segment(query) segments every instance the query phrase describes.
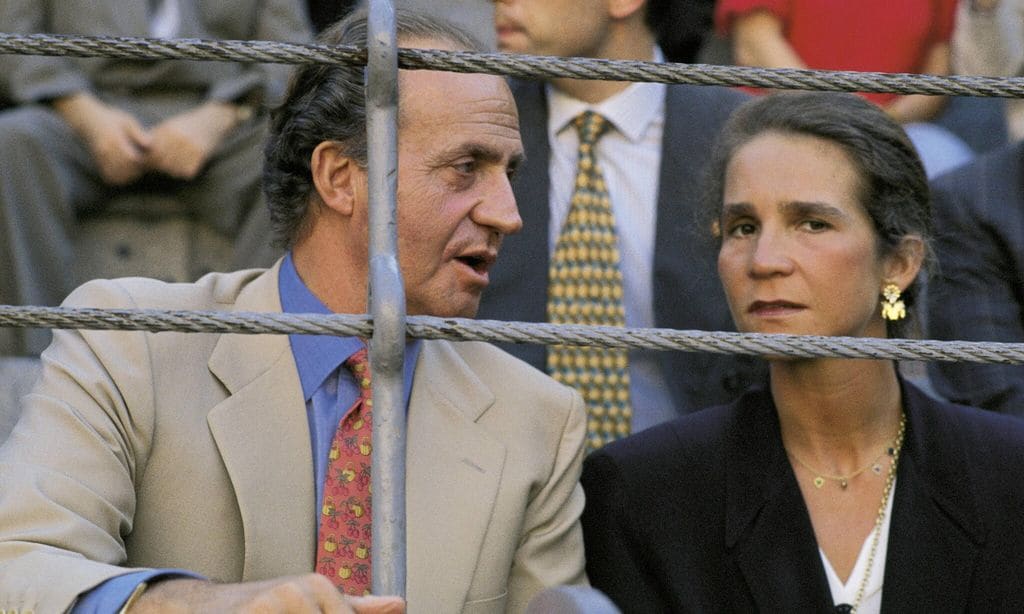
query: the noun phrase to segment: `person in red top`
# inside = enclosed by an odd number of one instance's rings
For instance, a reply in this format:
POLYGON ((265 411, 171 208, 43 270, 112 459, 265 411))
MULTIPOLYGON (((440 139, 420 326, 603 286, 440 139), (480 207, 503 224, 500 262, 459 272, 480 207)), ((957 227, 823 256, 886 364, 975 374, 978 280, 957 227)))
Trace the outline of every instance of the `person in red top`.
MULTIPOLYGON (((956 0, 861 0, 854 2, 819 0, 719 0, 715 13, 716 28, 720 34, 730 37, 735 63, 742 65, 776 68, 802 68, 935 74, 944 75, 950 73, 950 42, 955 22, 956 0)), ((865 97, 883 108, 888 115, 903 125, 918 148, 930 177, 969 160, 974 154, 958 137, 940 127, 927 123, 942 111, 946 99, 935 96, 864 93, 865 97)))

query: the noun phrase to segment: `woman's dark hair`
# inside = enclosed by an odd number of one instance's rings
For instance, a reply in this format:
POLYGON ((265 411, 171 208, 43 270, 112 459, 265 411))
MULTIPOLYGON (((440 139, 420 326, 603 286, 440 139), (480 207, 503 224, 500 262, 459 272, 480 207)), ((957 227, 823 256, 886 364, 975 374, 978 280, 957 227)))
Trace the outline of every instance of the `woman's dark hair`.
MULTIPOLYGON (((859 201, 872 220, 881 254, 893 253, 906 235, 918 235, 924 243, 925 254, 923 272, 928 273, 934 261, 930 243, 932 232, 930 195, 926 175, 918 154, 902 128, 875 105, 853 94, 815 92, 811 93, 778 93, 752 100, 740 106, 725 125, 713 150, 708 169, 705 200, 708 228, 719 218, 723 201, 725 173, 729 163, 738 149, 756 137, 769 132, 817 137, 838 145, 849 155, 857 169, 860 182, 859 201)), ((919 282, 915 280, 902 295, 910 316, 917 295, 919 282)), ((909 324, 905 321, 888 322, 889 337, 905 336, 909 324)))
MULTIPOLYGON (((317 63, 299 66, 293 74, 283 102, 272 111, 269 134, 264 153, 263 187, 277 244, 289 248, 303 233, 309 220, 308 210, 314 191, 310 165, 312 152, 323 141, 339 142, 347 155, 365 168, 367 152, 364 66, 341 63, 329 64, 317 63)), ((414 39, 447 43, 461 50, 486 51, 485 47, 469 33, 427 14, 407 9, 396 9, 396 30, 399 44, 414 39)), ((317 44, 366 47, 368 36, 367 13, 364 8, 353 12, 321 33, 317 39, 317 44)))

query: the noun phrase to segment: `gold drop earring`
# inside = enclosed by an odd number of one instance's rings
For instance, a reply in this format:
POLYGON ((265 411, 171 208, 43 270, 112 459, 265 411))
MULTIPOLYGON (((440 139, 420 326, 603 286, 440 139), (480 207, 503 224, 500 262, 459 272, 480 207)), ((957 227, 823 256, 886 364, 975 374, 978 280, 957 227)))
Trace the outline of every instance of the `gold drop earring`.
POLYGON ((883 319, 893 321, 901 320, 906 317, 906 308, 904 302, 900 300, 901 292, 898 286, 891 282, 887 282, 882 289, 883 300, 881 302, 881 312, 883 319))

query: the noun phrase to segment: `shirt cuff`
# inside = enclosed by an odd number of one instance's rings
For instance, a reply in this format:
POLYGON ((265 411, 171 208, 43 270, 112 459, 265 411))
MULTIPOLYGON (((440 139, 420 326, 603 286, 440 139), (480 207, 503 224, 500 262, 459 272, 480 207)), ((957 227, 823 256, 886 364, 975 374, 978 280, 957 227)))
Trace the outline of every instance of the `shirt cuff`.
POLYGON ((153 569, 124 574, 110 579, 100 584, 94 588, 80 595, 72 610, 72 614, 108 614, 112 612, 118 612, 124 605, 131 594, 139 584, 169 577, 204 579, 203 576, 185 570, 173 569, 153 569))

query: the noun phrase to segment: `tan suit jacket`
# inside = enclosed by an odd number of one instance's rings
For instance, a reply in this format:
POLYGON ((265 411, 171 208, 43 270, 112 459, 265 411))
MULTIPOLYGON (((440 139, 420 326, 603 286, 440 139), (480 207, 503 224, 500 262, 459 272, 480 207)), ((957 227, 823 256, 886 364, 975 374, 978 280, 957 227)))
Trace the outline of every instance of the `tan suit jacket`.
MULTIPOLYGON (((220 582, 248 581, 312 571, 315 554, 316 513, 310 438, 301 388, 287 336, 106 331, 62 331, 43 356, 43 373, 8 441, 0 449, 0 608, 54 612, 65 610, 79 594, 132 567, 174 567, 192 570, 220 582)), ((424 341, 414 377, 409 406, 407 483, 408 595, 410 612, 520 612, 532 595, 544 586, 586 582, 579 522, 584 500, 578 483, 584 439, 584 412, 580 396, 487 344, 424 341)), ((66 304, 108 307, 280 312, 276 266, 270 270, 208 275, 194 284, 172 284, 140 279, 90 282, 71 295, 66 304)))

